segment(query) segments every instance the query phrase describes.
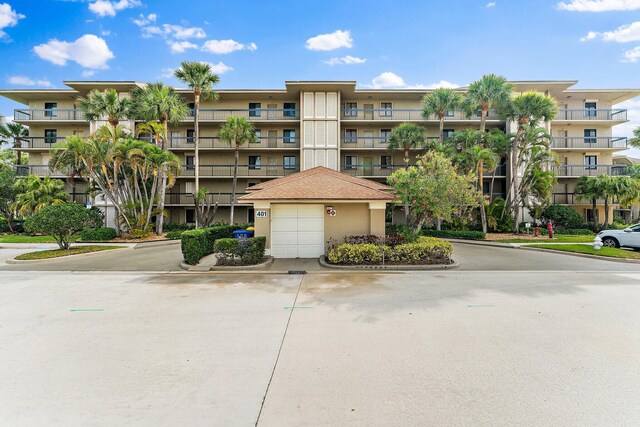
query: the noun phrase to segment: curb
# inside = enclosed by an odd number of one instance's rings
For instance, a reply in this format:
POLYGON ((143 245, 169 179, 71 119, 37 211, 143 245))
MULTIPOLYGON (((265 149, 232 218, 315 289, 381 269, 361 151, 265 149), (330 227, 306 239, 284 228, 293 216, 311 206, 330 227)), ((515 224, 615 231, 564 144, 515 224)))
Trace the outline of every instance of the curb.
POLYGON ((107 252, 114 252, 124 250, 132 250, 132 247, 121 247, 123 248, 112 249, 104 251, 98 251, 80 254, 68 255, 52 258, 43 259, 25 260, 10 259, 4 260, 8 264, 35 264, 61 260, 66 260, 72 258, 78 258, 100 254, 103 254, 107 252))
POLYGON ((163 240, 160 240, 144 242, 136 243, 134 247, 134 249, 141 249, 152 248, 160 246, 176 245, 181 243, 181 239, 167 239, 163 240))
MULTIPOLYGON (((241 266, 204 266, 192 265, 188 264, 182 259, 180 263, 180 266, 183 270, 201 272, 213 271, 220 272, 242 272, 246 270, 257 270, 265 267, 273 263, 274 259, 272 256, 266 256, 267 259, 261 263, 253 265, 241 266)), ((289 273, 285 271, 283 272, 278 272, 281 274, 285 274, 289 273)))
POLYGON ((518 246, 513 248, 525 250, 544 252, 557 254, 561 254, 574 256, 584 258, 623 263, 640 264, 640 259, 619 258, 609 257, 587 254, 578 253, 574 252, 562 251, 551 249, 536 248, 523 246, 518 246))
POLYGON ((426 270, 446 270, 459 268, 461 264, 454 262, 451 264, 417 265, 335 265, 327 263, 323 254, 318 260, 321 266, 329 269, 350 270, 398 270, 403 271, 426 270))
POLYGON ((502 243, 490 241, 471 240, 455 239, 443 239, 452 243, 467 244, 471 245, 484 246, 494 247, 507 248, 517 248, 513 244, 507 243, 502 243))

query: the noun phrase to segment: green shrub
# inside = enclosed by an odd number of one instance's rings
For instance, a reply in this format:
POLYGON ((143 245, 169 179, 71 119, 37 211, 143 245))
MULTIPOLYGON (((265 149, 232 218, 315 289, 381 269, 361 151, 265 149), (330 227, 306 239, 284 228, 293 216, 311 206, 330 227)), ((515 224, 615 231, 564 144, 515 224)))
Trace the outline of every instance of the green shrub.
POLYGON ((450 263, 450 258, 453 251, 453 245, 449 242, 440 239, 429 237, 420 237, 416 242, 400 244, 394 247, 367 243, 359 244, 352 244, 346 243, 330 249, 327 256, 327 260, 334 264, 359 265, 382 264, 383 260, 388 263, 405 265, 420 264, 450 263))
POLYGON ((241 228, 235 225, 224 225, 207 228, 184 231, 181 236, 181 248, 184 259, 187 264, 194 265, 203 257, 214 252, 214 242, 219 239, 224 238, 229 238, 233 236, 232 232, 241 228))
POLYGON ((175 231, 170 231, 166 234, 166 238, 172 240, 177 240, 181 239, 181 238, 183 231, 177 230, 173 230, 175 231))
POLYGON ((366 264, 378 264, 382 263, 383 257, 383 250, 389 250, 386 246, 377 245, 369 243, 354 244, 346 243, 336 247, 329 252, 328 257, 329 262, 336 264, 349 264, 353 265, 366 264))
POLYGON ((98 227, 84 230, 80 232, 80 237, 82 241, 108 241, 114 239, 117 235, 116 229, 109 227, 98 227))
POLYGON ((51 235, 56 241, 60 248, 65 250, 69 248, 69 239, 72 235, 89 228, 94 228, 103 224, 104 218, 99 210, 87 209, 84 205, 73 203, 63 203, 45 206, 36 213, 25 220, 25 228, 27 232, 47 235, 51 235))
POLYGON ((184 223, 174 223, 171 222, 164 224, 163 227, 166 231, 182 231, 191 230, 195 228, 196 227, 192 224, 184 223))
POLYGON ((425 236, 443 238, 459 239, 470 240, 486 240, 486 234, 481 231, 459 230, 432 230, 428 229, 421 231, 421 235, 425 236))
POLYGON ((583 218, 576 210, 568 206, 553 204, 542 210, 542 218, 547 221, 551 220, 556 227, 573 228, 580 228, 583 223, 583 218))
POLYGON ((622 222, 617 221, 613 221, 607 228, 613 230, 622 230, 629 227, 629 225, 622 222))
POLYGON ((416 235, 413 229, 407 225, 403 224, 395 224, 391 225, 386 225, 386 234, 399 234, 403 236, 405 242, 415 242, 419 236, 416 235))
POLYGON ((577 229, 562 229, 556 230, 555 234, 562 235, 592 235, 594 234, 591 230, 587 229, 575 228, 577 229))
POLYGON ((255 237, 246 239, 224 238, 216 240, 214 246, 214 252, 218 254, 218 265, 253 265, 262 261, 265 253, 266 237, 255 237))

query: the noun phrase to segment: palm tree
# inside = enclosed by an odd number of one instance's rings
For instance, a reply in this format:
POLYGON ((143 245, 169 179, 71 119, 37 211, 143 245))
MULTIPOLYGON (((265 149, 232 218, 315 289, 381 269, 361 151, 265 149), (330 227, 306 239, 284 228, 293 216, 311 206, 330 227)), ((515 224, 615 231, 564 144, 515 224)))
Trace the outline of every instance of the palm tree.
POLYGON ((421 126, 411 123, 403 123, 393 128, 391 132, 388 141, 388 150, 403 150, 404 156, 403 158, 406 170, 409 166, 409 150, 416 148, 422 148, 425 143, 425 129, 421 126))
POLYGON ((439 88, 424 96, 422 103, 422 116, 426 119, 434 115, 438 117, 440 122, 439 135, 439 141, 442 146, 444 140, 444 120, 448 111, 453 111, 461 107, 463 100, 463 96, 458 92, 449 88, 439 88))
MULTIPOLYGON (((136 118, 149 121, 157 120, 162 124, 165 136, 169 134, 168 127, 169 124, 178 124, 189 115, 189 111, 183 99, 176 93, 174 89, 161 83, 154 83, 143 87, 137 87, 132 92, 132 96, 135 107, 134 109, 136 118)), ((164 213, 164 202, 167 184, 165 176, 161 175, 161 192, 158 207, 159 211, 164 213)), ((163 229, 164 215, 161 213, 157 215, 156 224, 156 233, 161 236, 163 229)), ((161 139, 161 147, 164 151, 166 137, 161 139)), ((160 173, 164 173, 161 168, 160 173)))
POLYGON ((103 91, 95 89, 91 90, 86 98, 81 98, 77 101, 79 106, 83 113, 85 120, 92 121, 100 120, 105 117, 107 121, 114 129, 118 126, 120 121, 131 116, 132 102, 130 98, 121 98, 115 89, 110 88, 103 91))
MULTIPOLYGON (((201 99, 212 99, 217 101, 220 98, 218 92, 213 89, 213 86, 219 83, 219 78, 217 74, 213 73, 209 64, 195 61, 193 62, 184 61, 174 74, 177 78, 188 85, 194 91, 194 127, 195 149, 194 163, 195 171, 195 195, 199 195, 199 112, 201 99)), ((196 216, 196 228, 198 228, 198 216, 196 216)))
POLYGON ((234 224, 234 208, 236 201, 236 191, 238 170, 239 154, 239 150, 240 146, 246 143, 255 143, 257 139, 255 134, 255 130, 252 123, 242 117, 228 117, 226 122, 221 128, 219 132, 219 138, 234 147, 234 167, 231 202, 230 224, 234 224))
POLYGON ((633 130, 633 137, 629 139, 629 145, 630 145, 635 148, 640 148, 640 127, 638 127, 633 130))
POLYGON ((65 189, 65 185, 63 181, 46 176, 41 179, 35 175, 30 175, 24 179, 20 180, 16 183, 17 194, 12 207, 17 213, 23 217, 34 214, 47 205, 64 203, 69 201, 69 196, 65 189))
POLYGON ((514 232, 519 232, 519 217, 521 201, 518 193, 519 182, 518 169, 524 162, 529 147, 539 139, 539 135, 544 134, 546 140, 550 141, 550 137, 545 130, 536 128, 541 120, 549 121, 554 119, 558 110, 556 101, 549 96, 536 92, 526 92, 512 99, 507 105, 503 106, 501 113, 502 118, 517 123, 518 128, 513 140, 511 152, 511 176, 508 187, 507 199, 510 203, 514 212, 514 232))
MULTIPOLYGON (((507 157, 511 150, 511 138, 499 129, 496 128, 485 134, 483 139, 485 143, 485 147, 491 149, 501 160, 507 157)), ((493 192, 495 180, 498 168, 493 169, 491 181, 489 187, 489 200, 493 200, 493 192)))
POLYGON ((0 124, 0 145, 5 144, 12 143, 14 149, 16 149, 17 158, 16 163, 17 166, 21 165, 21 157, 22 139, 28 136, 29 132, 28 128, 18 123, 13 122, 9 122, 5 124, 0 124))
POLYGON ((149 135, 153 143, 157 146, 162 146, 162 140, 166 138, 163 125, 160 123, 152 121, 146 121, 148 122, 138 124, 136 128, 136 132, 139 138, 143 134, 149 135))
POLYGON ((595 177, 582 176, 577 179, 574 190, 578 200, 590 200, 592 204, 592 210, 595 227, 597 227, 599 223, 599 219, 597 207, 597 199, 603 196, 599 190, 595 177))

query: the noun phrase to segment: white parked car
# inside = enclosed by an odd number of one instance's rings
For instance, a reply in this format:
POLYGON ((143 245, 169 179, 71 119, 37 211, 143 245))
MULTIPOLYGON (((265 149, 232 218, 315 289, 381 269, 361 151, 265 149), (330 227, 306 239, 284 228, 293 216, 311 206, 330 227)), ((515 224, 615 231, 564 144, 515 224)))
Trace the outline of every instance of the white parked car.
POLYGON ((635 250, 640 250, 640 223, 621 230, 604 230, 598 233, 598 237, 602 240, 602 245, 606 247, 615 247, 613 248, 626 247, 632 248, 635 250))

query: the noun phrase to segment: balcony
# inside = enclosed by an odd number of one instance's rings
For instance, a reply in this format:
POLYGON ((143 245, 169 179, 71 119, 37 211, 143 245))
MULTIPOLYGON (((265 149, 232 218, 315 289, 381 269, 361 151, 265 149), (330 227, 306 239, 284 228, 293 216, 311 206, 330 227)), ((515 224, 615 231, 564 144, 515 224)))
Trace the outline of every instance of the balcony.
MULTIPOLYGON (((507 165, 503 164, 501 164, 496 166, 495 173, 495 177, 506 177, 507 167, 507 165)), ((484 178, 490 178, 494 176, 494 171, 489 171, 485 169, 483 173, 484 178)))
MULTIPOLYGON (((265 136, 257 138, 259 142, 241 145, 239 150, 256 149, 300 149, 300 138, 296 137, 281 137, 265 136)), ((228 143, 219 139, 218 137, 200 137, 199 149, 234 149, 234 147, 228 143)), ((195 137, 169 137, 167 149, 186 149, 195 150, 195 137)), ((149 142, 153 142, 150 137, 141 137, 138 139, 149 142)))
MULTIPOLYGON (((422 109, 353 109, 342 109, 341 119, 346 121, 355 120, 367 120, 392 121, 439 121, 438 117, 434 115, 426 119, 422 117, 422 109)), ((445 122, 450 121, 479 121, 481 117, 477 114, 473 114, 469 117, 464 111, 453 111, 447 113, 444 118, 445 122)), ((487 120, 499 120, 495 111, 490 110, 487 116, 487 120)))
MULTIPOLYGON (((286 176, 299 171, 298 165, 293 167, 281 165, 238 165, 238 178, 263 177, 279 177, 286 176)), ((199 167, 200 177, 210 177, 233 178, 234 165, 202 165, 199 167)), ((191 165, 184 165, 180 176, 185 177, 191 177, 195 176, 195 167, 191 165)))
POLYGON ((618 121, 622 122, 627 121, 627 109, 560 109, 554 121, 618 121))
POLYGON ((625 175, 627 167, 624 165, 594 165, 590 166, 580 165, 562 165, 558 167, 552 167, 552 170, 556 173, 558 177, 570 177, 593 176, 603 175, 618 176, 625 175))
MULTIPOLYGON (((299 120, 299 109, 278 109, 261 108, 257 109, 199 109, 199 120, 204 121, 226 121, 228 117, 240 117, 248 119, 252 121, 294 121, 299 120)), ((189 121, 193 120, 194 115, 193 112, 190 116, 189 121)))
MULTIPOLYGON (((341 149, 377 149, 388 150, 388 137, 369 137, 347 136, 342 136, 341 141, 341 149)), ((436 137, 428 137, 427 140, 437 141, 440 138, 436 137)), ((415 148, 411 150, 420 150, 424 148, 415 148)))
POLYGON ((78 109, 16 109, 14 112, 14 121, 18 122, 31 121, 33 122, 38 121, 44 121, 48 122, 55 121, 85 121, 84 115, 82 111, 78 109))
MULTIPOLYGON (((591 206, 593 202, 589 199, 579 198, 577 194, 571 193, 553 193, 553 204, 576 205, 582 205, 591 206)), ((597 199, 596 202, 597 205, 603 205, 605 200, 601 199, 597 199)))
POLYGON ((551 148, 556 149, 627 149, 627 137, 553 137, 551 148))
POLYGON ((64 178, 68 175, 59 171, 51 171, 48 165, 15 165, 14 168, 17 177, 25 177, 29 175, 36 175, 40 177, 48 176, 55 177, 59 177, 64 178))
POLYGON ((62 141, 67 137, 20 137, 21 143, 21 149, 51 149, 56 142, 62 141))
MULTIPOLYGON (((167 193, 165 199, 165 205, 194 205, 193 193, 167 193)), ((212 206, 217 203, 221 205, 231 205, 231 193, 208 193, 205 197, 205 203, 210 202, 212 206)), ((236 199, 246 194, 248 193, 236 193, 236 199)))
POLYGON ((387 177, 391 175, 396 170, 404 168, 404 165, 341 165, 341 172, 352 176, 359 177, 387 177))

